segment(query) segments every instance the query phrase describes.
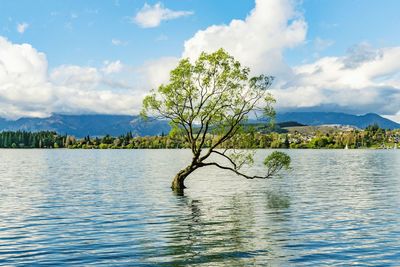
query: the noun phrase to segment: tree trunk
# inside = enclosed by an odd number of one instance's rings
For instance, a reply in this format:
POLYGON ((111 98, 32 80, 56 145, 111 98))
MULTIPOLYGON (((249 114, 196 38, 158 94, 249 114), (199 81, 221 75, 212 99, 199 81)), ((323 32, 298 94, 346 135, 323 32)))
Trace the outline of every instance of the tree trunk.
POLYGON ((184 181, 188 175, 190 175, 196 168, 195 166, 191 165, 178 172, 174 178, 171 186, 172 190, 179 192, 183 192, 183 189, 185 189, 184 181))

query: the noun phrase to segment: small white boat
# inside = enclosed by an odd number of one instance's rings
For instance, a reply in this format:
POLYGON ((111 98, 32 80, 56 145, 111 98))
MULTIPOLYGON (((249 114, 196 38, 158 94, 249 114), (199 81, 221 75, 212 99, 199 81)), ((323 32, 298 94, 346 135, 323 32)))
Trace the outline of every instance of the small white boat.
POLYGON ((347 143, 344 149, 349 149, 347 143))

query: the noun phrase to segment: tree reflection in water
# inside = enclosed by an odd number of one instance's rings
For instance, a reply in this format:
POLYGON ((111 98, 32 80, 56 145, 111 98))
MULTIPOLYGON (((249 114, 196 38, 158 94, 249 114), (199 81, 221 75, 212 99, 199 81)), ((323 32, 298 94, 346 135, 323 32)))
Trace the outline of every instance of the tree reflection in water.
POLYGON ((277 236, 286 235, 287 228, 281 223, 288 220, 290 201, 289 197, 281 192, 271 191, 266 191, 256 194, 246 193, 202 199, 203 200, 193 199, 187 195, 180 195, 176 197, 177 205, 181 208, 182 216, 177 216, 173 223, 168 225, 172 228, 167 230, 170 234, 164 264, 170 266, 194 265, 215 266, 241 266, 251 264, 263 264, 280 263, 279 259, 284 253, 276 240, 277 236))

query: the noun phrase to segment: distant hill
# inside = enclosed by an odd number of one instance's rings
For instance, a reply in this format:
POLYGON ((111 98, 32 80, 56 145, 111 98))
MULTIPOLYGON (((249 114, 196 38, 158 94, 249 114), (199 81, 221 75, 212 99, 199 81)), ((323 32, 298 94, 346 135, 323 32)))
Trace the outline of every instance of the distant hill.
MULTIPOLYGON (((116 115, 65 115, 55 114, 47 118, 23 118, 13 121, 0 118, 0 131, 14 131, 18 130, 35 131, 49 130, 64 134, 73 135, 77 137, 83 137, 87 135, 94 136, 102 136, 109 134, 113 136, 117 136, 131 131, 133 135, 140 136, 168 134, 171 129, 167 121, 151 120, 145 122, 138 116, 116 115)), ((277 125, 273 131, 282 132, 284 127, 291 127, 307 125, 313 126, 330 124, 351 125, 360 128, 364 128, 372 124, 377 123, 380 127, 389 129, 400 128, 399 124, 384 118, 376 114, 368 114, 359 116, 341 113, 309 112, 292 112, 292 113, 277 114, 277 125)), ((249 121, 257 130, 269 132, 271 129, 266 126, 266 122, 254 121, 249 121)))
POLYGON ((169 124, 165 121, 149 120, 145 122, 138 116, 112 115, 62 115, 56 114, 47 118, 23 118, 13 121, 2 119, 0 119, 0 131, 12 131, 21 130, 32 131, 51 130, 63 134, 73 135, 77 137, 83 137, 87 135, 94 136, 103 136, 107 134, 117 136, 131 131, 135 135, 139 136, 168 134, 170 130, 169 124))
POLYGON ((312 126, 332 124, 347 125, 354 126, 360 128, 365 128, 368 126, 377 123, 381 128, 390 129, 400 129, 400 124, 397 123, 373 113, 369 113, 364 115, 353 115, 344 113, 326 112, 291 112, 285 113, 277 114, 276 120, 278 123, 285 122, 294 121, 298 123, 312 126))
POLYGON ((281 122, 277 123, 278 126, 282 128, 291 127, 297 127, 306 126, 306 125, 299 123, 295 121, 284 121, 286 122, 281 122))

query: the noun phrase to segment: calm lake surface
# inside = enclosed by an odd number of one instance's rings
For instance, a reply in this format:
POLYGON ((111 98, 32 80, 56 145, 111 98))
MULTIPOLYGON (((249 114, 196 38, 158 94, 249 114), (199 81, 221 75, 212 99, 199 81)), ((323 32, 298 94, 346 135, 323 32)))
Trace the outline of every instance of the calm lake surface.
MULTIPOLYGON (((214 168, 207 168, 193 174, 187 181, 188 188, 183 196, 174 195, 169 188, 172 176, 187 163, 190 153, 186 150, 0 150, 0 264, 9 266, 40 265, 153 266, 242 266, 246 265, 297 266, 400 266, 400 150, 383 151, 361 150, 289 150, 292 160, 292 171, 272 180, 248 180, 214 168)), ((259 162, 272 150, 258 150, 257 157, 259 162)), ((253 167, 252 171, 263 171, 260 164, 253 167)))

